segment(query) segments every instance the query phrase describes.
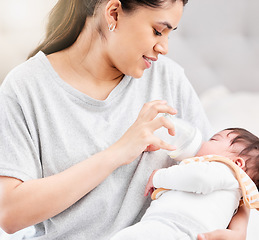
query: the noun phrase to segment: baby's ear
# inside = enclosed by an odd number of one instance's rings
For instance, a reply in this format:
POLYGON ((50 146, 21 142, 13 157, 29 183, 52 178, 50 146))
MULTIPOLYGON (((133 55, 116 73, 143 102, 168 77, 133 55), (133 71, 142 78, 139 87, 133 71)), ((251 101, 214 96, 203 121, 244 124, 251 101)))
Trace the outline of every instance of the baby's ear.
POLYGON ((244 159, 240 157, 236 157, 234 160, 234 163, 240 167, 242 170, 245 166, 245 160, 244 159))

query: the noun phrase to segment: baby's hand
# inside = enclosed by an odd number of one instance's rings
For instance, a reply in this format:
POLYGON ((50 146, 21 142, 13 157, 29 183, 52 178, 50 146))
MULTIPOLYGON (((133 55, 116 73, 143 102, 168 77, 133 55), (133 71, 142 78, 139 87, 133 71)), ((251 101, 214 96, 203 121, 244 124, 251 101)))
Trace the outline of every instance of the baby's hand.
POLYGON ((148 182, 146 186, 144 196, 148 196, 149 192, 151 196, 151 194, 152 194, 154 190, 153 182, 153 178, 154 174, 159 170, 154 170, 149 178, 148 182))

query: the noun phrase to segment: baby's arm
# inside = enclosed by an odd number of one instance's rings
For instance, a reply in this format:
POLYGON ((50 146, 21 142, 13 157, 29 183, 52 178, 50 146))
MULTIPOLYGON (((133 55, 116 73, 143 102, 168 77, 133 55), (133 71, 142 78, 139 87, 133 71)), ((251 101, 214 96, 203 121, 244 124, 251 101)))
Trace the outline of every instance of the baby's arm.
POLYGON ((163 169, 157 170, 151 174, 151 178, 154 188, 163 188, 189 192, 207 194, 213 191, 221 189, 231 189, 238 188, 238 183, 235 178, 232 172, 225 164, 216 162, 194 162, 194 163, 175 165, 171 167, 163 169))

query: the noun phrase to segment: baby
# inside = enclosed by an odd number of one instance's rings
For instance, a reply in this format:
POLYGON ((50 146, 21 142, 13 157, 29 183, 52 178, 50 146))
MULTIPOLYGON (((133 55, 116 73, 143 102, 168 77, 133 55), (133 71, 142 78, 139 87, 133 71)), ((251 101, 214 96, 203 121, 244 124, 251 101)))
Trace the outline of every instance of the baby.
POLYGON ((199 233, 226 228, 241 202, 245 204, 247 207, 259 209, 259 196, 258 192, 259 178, 259 138, 243 128, 228 128, 216 134, 208 141, 203 143, 199 151, 194 158, 184 160, 177 165, 164 169, 155 170, 151 175, 145 190, 145 195, 152 193, 152 199, 154 199, 139 223, 124 229, 111 238, 111 240, 164 239, 162 240, 182 239, 184 240, 197 239, 197 234, 199 233), (161 188, 153 191, 154 188, 161 188))

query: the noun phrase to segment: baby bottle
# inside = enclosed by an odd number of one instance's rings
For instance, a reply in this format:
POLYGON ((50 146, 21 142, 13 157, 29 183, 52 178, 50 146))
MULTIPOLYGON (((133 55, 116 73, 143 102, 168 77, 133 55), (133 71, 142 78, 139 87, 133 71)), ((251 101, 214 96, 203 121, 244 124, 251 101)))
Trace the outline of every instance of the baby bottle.
POLYGON ((175 135, 171 136, 165 128, 158 129, 164 133, 160 133, 159 137, 168 143, 176 147, 176 150, 172 151, 166 151, 168 155, 172 158, 176 160, 183 160, 183 159, 195 156, 201 146, 202 142, 202 135, 199 129, 198 128, 193 126, 188 122, 175 116, 168 114, 163 114, 164 117, 173 122, 173 123, 175 127, 175 135))

